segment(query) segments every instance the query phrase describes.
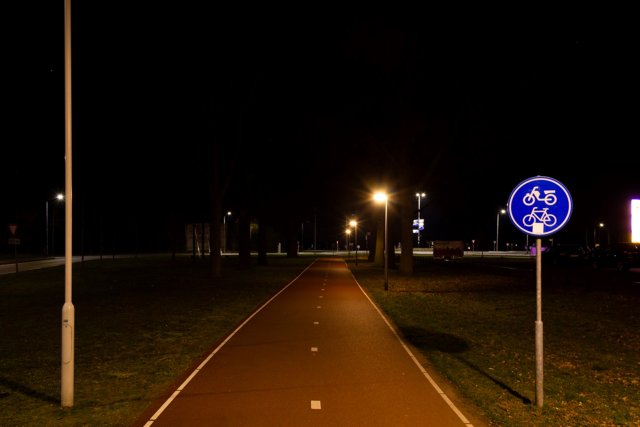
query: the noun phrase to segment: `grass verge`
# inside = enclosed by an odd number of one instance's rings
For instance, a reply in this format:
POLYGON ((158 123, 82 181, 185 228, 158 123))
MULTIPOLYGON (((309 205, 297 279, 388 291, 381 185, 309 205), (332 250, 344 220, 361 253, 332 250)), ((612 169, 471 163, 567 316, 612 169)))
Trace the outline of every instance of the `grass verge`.
MULTIPOLYGON (((60 409, 60 354, 61 310, 64 298, 64 267, 0 276, 0 426, 129 426, 188 369, 252 311, 301 272, 311 262, 311 258, 270 257, 268 266, 253 265, 247 270, 236 269, 237 259, 225 259, 223 279, 210 279, 207 260, 156 257, 90 261, 73 268, 73 299, 76 311, 75 405, 69 409, 60 409)), ((640 426, 640 334, 639 295, 616 281, 612 287, 590 286, 608 280, 607 276, 579 276, 574 270, 561 270, 545 278, 543 295, 544 349, 544 407, 539 411, 535 403, 534 321, 536 317, 535 276, 530 270, 499 270, 480 265, 418 262, 413 276, 402 276, 394 270, 389 271, 390 291, 384 292, 382 269, 364 261, 350 267, 358 281, 398 327, 403 336, 494 426, 640 426)))
POLYGON ((268 266, 256 266, 243 270, 236 268, 237 260, 225 260, 223 279, 210 279, 208 260, 199 260, 195 263, 188 257, 178 257, 173 263, 169 257, 154 257, 91 261, 73 267, 73 302, 76 311, 74 407, 66 409, 60 408, 61 360, 61 311, 64 300, 64 267, 53 268, 0 276, 0 426, 130 426, 168 386, 218 341, 258 306, 300 273, 311 260, 280 257, 271 259, 268 266))
POLYGON ((482 410, 493 426, 640 426, 640 299, 636 289, 607 288, 609 276, 599 276, 596 281, 605 287, 593 286, 591 273, 580 270, 557 270, 543 279, 542 318, 544 327, 543 382, 543 404, 541 409, 535 402, 536 394, 535 325, 536 315, 535 274, 532 270, 516 272, 463 264, 435 266, 431 263, 417 268, 413 277, 403 277, 392 270, 389 280, 389 291, 385 293, 379 269, 363 263, 358 267, 350 266, 357 279, 395 323, 408 342, 417 348, 454 386, 461 395, 482 410))

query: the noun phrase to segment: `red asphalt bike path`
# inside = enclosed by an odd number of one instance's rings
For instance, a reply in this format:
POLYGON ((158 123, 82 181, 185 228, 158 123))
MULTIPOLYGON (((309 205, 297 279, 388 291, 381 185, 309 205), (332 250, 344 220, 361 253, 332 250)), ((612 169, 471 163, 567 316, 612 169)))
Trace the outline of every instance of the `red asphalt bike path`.
POLYGON ((342 259, 323 258, 315 261, 296 278, 258 309, 220 343, 175 390, 169 391, 170 396, 146 412, 151 415, 139 424, 147 427, 182 426, 401 426, 473 426, 433 380, 375 305, 361 288, 342 259))

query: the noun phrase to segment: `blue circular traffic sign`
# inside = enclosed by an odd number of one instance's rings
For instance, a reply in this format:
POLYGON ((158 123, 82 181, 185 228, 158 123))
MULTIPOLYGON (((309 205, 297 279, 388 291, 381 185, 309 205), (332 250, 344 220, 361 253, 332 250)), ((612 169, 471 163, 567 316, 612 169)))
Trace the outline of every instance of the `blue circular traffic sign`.
POLYGON ((509 215, 513 224, 524 233, 535 236, 544 236, 552 234, 560 230, 568 221, 572 213, 573 205, 570 194, 566 187, 558 181, 550 177, 538 176, 527 179, 516 186, 509 197, 508 206, 509 215))

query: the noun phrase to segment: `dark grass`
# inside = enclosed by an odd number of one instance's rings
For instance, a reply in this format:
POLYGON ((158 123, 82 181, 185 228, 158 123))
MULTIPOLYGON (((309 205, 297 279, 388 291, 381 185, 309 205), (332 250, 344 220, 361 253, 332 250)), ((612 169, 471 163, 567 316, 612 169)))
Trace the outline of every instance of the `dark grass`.
MULTIPOLYGON (((418 258, 413 276, 403 276, 390 269, 390 291, 384 292, 382 268, 366 262, 349 263, 355 277, 397 326, 402 334, 470 406, 466 407, 489 424, 499 426, 640 426, 640 318, 637 273, 596 272, 583 268, 544 268, 543 275, 544 369, 544 407, 539 411, 535 403, 534 323, 536 315, 534 264, 529 260, 510 269, 497 268, 490 259, 470 259, 464 263, 440 263, 418 258)), ((293 279, 313 260, 309 258, 270 257, 269 265, 238 269, 236 258, 226 258, 223 279, 210 279, 207 261, 180 257, 173 263, 169 257, 94 260, 74 267, 73 298, 76 314, 75 407, 60 409, 60 356, 61 310, 64 299, 64 271, 63 267, 0 276, 0 426, 131 426, 190 368, 259 305, 293 279)))
POLYGON ((492 425, 508 426, 640 426, 640 320, 638 283, 634 283, 633 275, 609 271, 595 272, 585 267, 545 268, 542 275, 542 319, 544 327, 543 382, 543 407, 536 405, 535 337, 536 304, 535 263, 521 264, 518 269, 506 270, 476 260, 472 263, 418 265, 414 277, 403 277, 393 270, 390 275, 390 291, 384 291, 379 269, 369 266, 351 267, 359 281, 394 321, 405 338, 422 353, 437 370, 448 379, 463 396, 481 410, 492 425))
POLYGON ((61 311, 64 300, 64 267, 0 276, 0 373, 0 426, 85 425, 128 426, 190 366, 253 310, 300 273, 311 259, 272 258, 267 266, 252 265, 251 269, 237 269, 237 259, 226 259, 223 279, 210 279, 208 260, 199 260, 195 263, 187 257, 178 257, 173 263, 169 257, 92 261, 74 265, 72 286, 76 325, 74 406, 69 409, 60 409, 61 311))

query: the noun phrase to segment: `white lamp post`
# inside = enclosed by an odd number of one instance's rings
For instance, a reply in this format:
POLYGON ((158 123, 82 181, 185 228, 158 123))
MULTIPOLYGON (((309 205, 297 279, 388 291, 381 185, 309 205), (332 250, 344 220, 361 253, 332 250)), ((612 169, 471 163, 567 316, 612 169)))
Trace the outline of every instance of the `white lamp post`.
MULTIPOLYGON (((48 258, 49 254, 49 201, 52 200, 64 201, 64 195, 60 193, 55 196, 54 199, 47 200, 45 203, 45 220, 46 224, 45 231, 46 235, 45 254, 48 258)), ((52 235, 52 247, 54 243, 55 243, 52 235)), ((55 222, 55 210, 54 212, 53 218, 55 222)), ((55 247, 53 247, 53 251, 55 255, 55 247)), ((52 233, 55 231, 52 227, 52 233)))
POLYGON ((349 224, 350 224, 351 227, 354 227, 354 231, 355 251, 355 255, 356 265, 358 265, 358 248, 357 229, 357 221, 355 220, 351 220, 349 224))
POLYGON ((232 212, 227 210, 226 215, 223 216, 223 253, 226 253, 226 243, 227 239, 226 226, 226 217, 232 215, 232 212))
POLYGON ((423 193, 416 193, 416 197, 418 198, 418 213, 417 217, 418 221, 417 240, 417 246, 420 247, 420 216, 421 202, 421 198, 422 198, 426 197, 426 193, 422 192, 423 193))
POLYGON ((602 222, 598 223, 598 225, 599 230, 597 234, 597 239, 596 236, 596 229, 594 226, 594 247, 599 246, 602 244, 602 240, 603 240, 601 231, 606 227, 607 227, 607 245, 611 244, 610 243, 610 237, 609 230, 607 226, 607 225, 602 222))
POLYGON ((383 251, 384 257, 384 290, 387 291, 388 289, 388 253, 387 255, 388 247, 387 219, 388 203, 388 197, 386 193, 382 192, 377 192, 379 193, 375 193, 373 197, 375 201, 380 202, 384 201, 385 206, 384 227, 384 247, 383 251))
POLYGON ((350 236, 351 230, 350 228, 346 228, 345 230, 346 240, 347 251, 348 255, 348 260, 350 257, 350 236))
POLYGON ((501 209, 497 214, 496 229, 496 246, 495 250, 498 251, 499 249, 499 225, 500 215, 506 213, 506 211, 505 209, 501 209))

